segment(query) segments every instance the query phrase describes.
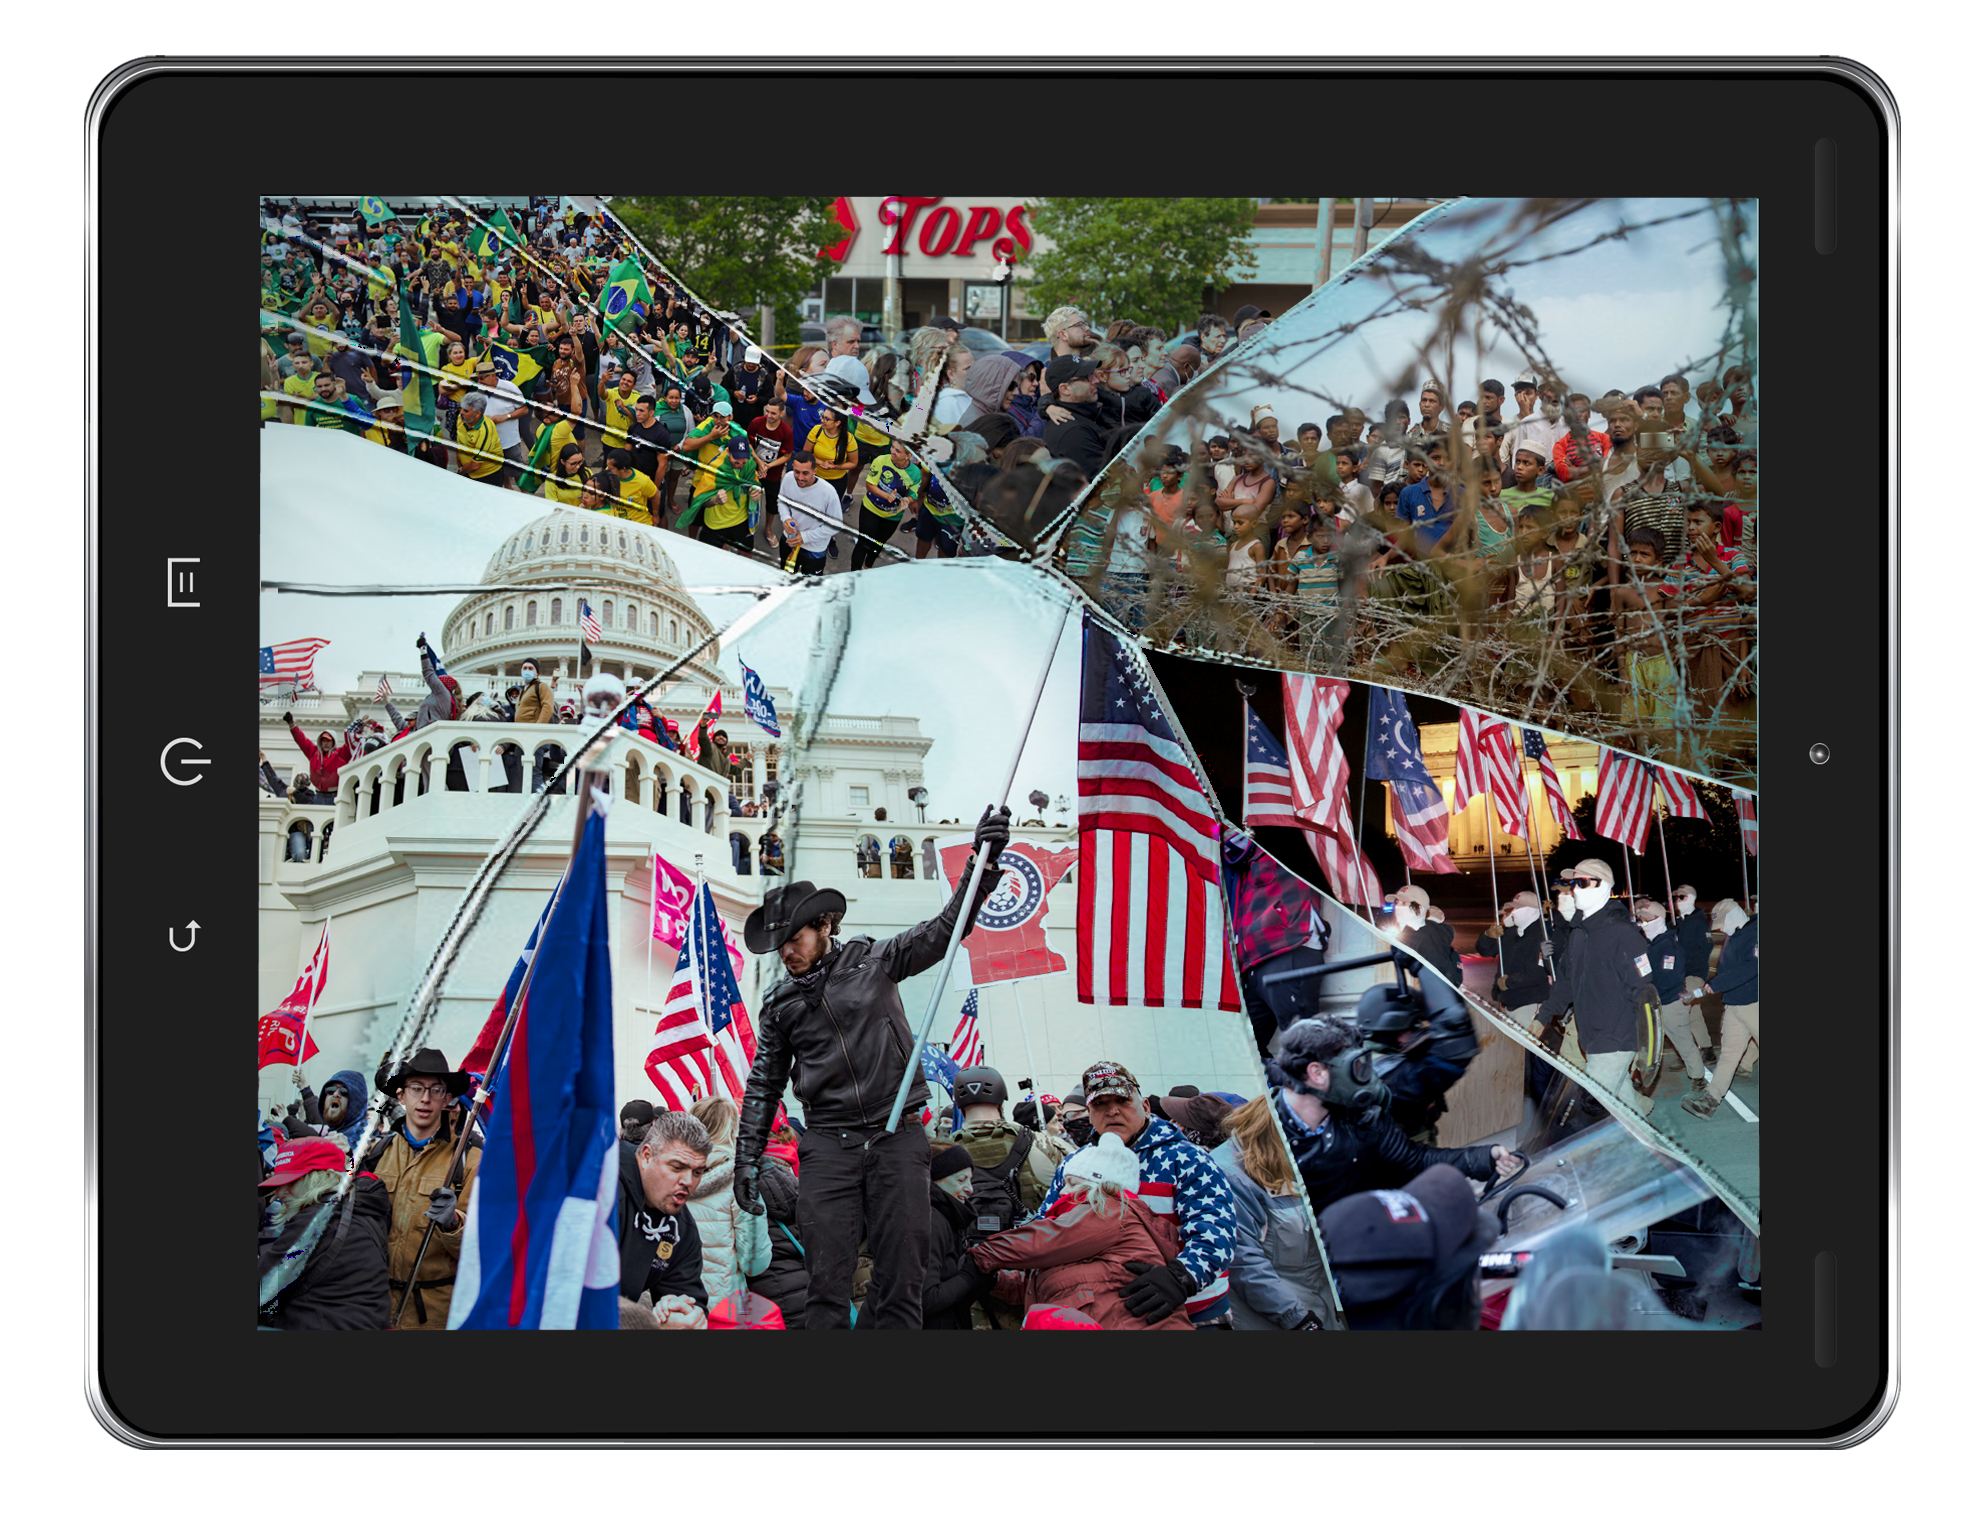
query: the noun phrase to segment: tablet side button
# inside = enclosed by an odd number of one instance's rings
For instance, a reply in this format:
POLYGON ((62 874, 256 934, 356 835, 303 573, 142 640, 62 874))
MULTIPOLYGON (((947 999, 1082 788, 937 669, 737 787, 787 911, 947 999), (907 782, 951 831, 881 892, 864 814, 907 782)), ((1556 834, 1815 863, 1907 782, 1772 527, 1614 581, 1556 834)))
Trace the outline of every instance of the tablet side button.
POLYGON ((1825 137, 1815 143, 1814 231, 1815 251, 1823 256, 1836 252, 1838 224, 1836 204, 1836 142, 1825 137))
POLYGON ((1814 1358, 1819 1368, 1831 1368, 1837 1361, 1836 1258, 1832 1252, 1820 1252, 1815 1258, 1814 1319, 1814 1358))

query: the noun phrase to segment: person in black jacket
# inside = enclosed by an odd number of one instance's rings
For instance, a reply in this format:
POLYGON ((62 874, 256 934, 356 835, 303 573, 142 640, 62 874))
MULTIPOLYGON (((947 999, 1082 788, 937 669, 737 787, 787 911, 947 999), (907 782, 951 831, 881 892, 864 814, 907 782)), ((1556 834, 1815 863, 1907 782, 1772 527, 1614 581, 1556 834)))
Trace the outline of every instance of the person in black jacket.
POLYGON ((1686 998, 1683 950, 1676 934, 1669 927, 1665 908, 1658 901, 1642 900, 1635 906, 1635 917, 1648 941, 1651 977, 1660 1002, 1659 1024, 1663 1035, 1681 1059, 1693 1093, 1706 1089, 1707 1071, 1699 1053, 1691 1026, 1692 1009, 1686 998))
POLYGON ((840 943, 837 936, 847 904, 843 894, 801 880, 769 892, 743 928, 746 945, 756 953, 776 952, 789 976, 768 996, 757 1023, 758 1046, 746 1086, 738 1137, 735 1195, 742 1207, 760 1214, 756 1177, 778 1104, 791 1079, 808 1125, 798 1146, 802 1175, 799 1211, 811 1277, 804 1327, 814 1331, 848 1328, 851 1282, 863 1238, 874 1265, 862 1318, 875 1328, 919 1329, 927 1251, 929 1142, 918 1115, 930 1097, 913 1057, 914 1032, 905 1015, 898 982, 939 964, 956 930, 964 936, 1002 876, 995 862, 1009 838, 1010 812, 1005 806, 985 810, 973 837, 982 858, 982 878, 966 923, 960 920, 962 897, 958 890, 939 915, 881 943, 863 935, 840 943), (902 1081, 908 1093, 898 1130, 884 1130, 902 1081))
POLYGON ((1550 938, 1539 898, 1531 891, 1519 891, 1504 907, 1500 920, 1485 931, 1475 944, 1478 956, 1498 958, 1498 973, 1494 982, 1495 999, 1521 1023, 1530 1023, 1553 987, 1544 949, 1550 938))
POLYGON ((944 1148, 931 1160, 930 1225, 927 1269, 922 1296, 922 1322, 924 1329, 972 1329, 971 1304, 990 1284, 974 1261, 965 1242, 974 1220, 971 1204, 973 1166, 969 1150, 959 1145, 944 1148))
POLYGON ((708 1299, 701 1276, 702 1250, 697 1226, 686 1204, 705 1172, 713 1144, 704 1126, 689 1111, 658 1111, 640 1144, 621 1141, 617 1208, 620 1243, 620 1297, 634 1303, 647 1294, 660 1321, 681 1327, 704 1326, 708 1299))
POLYGON ((1407 885, 1395 897, 1395 919, 1401 928, 1400 940, 1416 957, 1437 971, 1455 988, 1460 989, 1463 983, 1461 964, 1454 947, 1453 928, 1444 920, 1430 920, 1431 899, 1420 885, 1407 885))
POLYGON ((771 1154, 765 1157, 758 1174, 758 1191, 767 1213, 772 1258, 764 1272, 749 1279, 748 1289, 774 1302, 782 1312, 786 1330, 803 1329, 809 1286, 809 1273, 799 1227, 799 1180, 786 1161, 771 1154))
POLYGON ((1042 438, 1052 457, 1071 460, 1083 469, 1087 479, 1095 479, 1108 460, 1107 439, 1119 426, 1117 402, 1100 402, 1093 378, 1098 367, 1096 361, 1063 356, 1052 359, 1045 373, 1045 383, 1055 396, 1048 409, 1069 412, 1069 421, 1047 420, 1042 438))
POLYGON ((1593 857, 1570 867, 1564 874, 1574 893, 1573 928, 1566 968, 1538 1013, 1541 1028, 1572 1012, 1588 1080, 1602 1093, 1631 1105, 1643 1116, 1651 1113, 1653 1101, 1637 1092, 1630 1073, 1639 1045, 1642 1004, 1657 1003, 1648 942, 1621 901, 1613 899, 1614 878, 1610 864, 1593 857))
MULTIPOLYGON (((391 1215, 390 1192, 373 1174, 358 1174, 351 1193, 349 1222, 338 1241, 339 1217, 332 1215, 299 1275, 262 1310, 263 1324, 282 1330, 386 1330, 391 1322, 388 1243, 391 1215)), ((332 1204, 346 1166, 347 1146, 338 1138, 319 1137, 286 1143, 278 1149, 272 1172, 260 1182, 263 1192, 273 1191, 275 1204, 259 1249, 259 1270, 264 1277, 297 1244, 324 1204, 332 1204)))
POLYGON ((1305 1184, 1313 1214, 1342 1197, 1367 1190, 1396 1188, 1432 1164, 1449 1164, 1473 1180, 1515 1173, 1519 1162, 1502 1145, 1432 1148, 1411 1141, 1384 1108, 1385 1091, 1373 1068, 1373 1055, 1344 1022, 1327 1015, 1300 1020, 1281 1034, 1275 1064, 1289 1084, 1272 1089, 1271 1097, 1305 1184))
POLYGON ((1684 956, 1685 985, 1692 1006, 1691 1027, 1698 1048, 1706 1055, 1713 1045, 1720 1018, 1720 1001, 1711 997, 1704 1001, 1695 999, 1708 977, 1714 948, 1707 917, 1697 911, 1697 893, 1692 885, 1677 885, 1673 893, 1676 916, 1672 924, 1684 956), (1710 1025, 1709 1015, 1714 1015, 1716 1025, 1710 1025))
POLYGON ((1712 913, 1714 927, 1726 935, 1713 976, 1694 994, 1719 993, 1723 1002, 1723 1047, 1706 1091, 1683 1098, 1683 1110, 1702 1119, 1709 1119, 1719 1107, 1733 1079, 1754 1079, 1758 1032, 1759 968, 1758 918, 1747 915, 1735 900, 1718 900, 1712 913))

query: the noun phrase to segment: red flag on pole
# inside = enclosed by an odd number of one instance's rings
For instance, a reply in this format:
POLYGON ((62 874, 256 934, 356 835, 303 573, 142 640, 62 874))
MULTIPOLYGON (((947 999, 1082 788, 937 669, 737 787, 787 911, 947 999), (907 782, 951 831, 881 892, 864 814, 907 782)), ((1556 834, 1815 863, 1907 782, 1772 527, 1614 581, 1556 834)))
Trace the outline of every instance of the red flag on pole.
POLYGON ((274 1065, 297 1066, 315 1055, 319 1050, 308 1030, 309 1017, 326 984, 330 926, 326 919, 318 945, 301 972, 294 986, 275 1012, 260 1018, 258 1029, 259 1069, 274 1065))
MULTIPOLYGON (((965 940, 973 983, 979 985, 1061 972, 1069 968, 1065 958, 1049 949, 1046 936, 1047 896, 1077 859, 1073 848, 1045 849, 1026 843, 1012 843, 1001 853, 1002 882, 981 906, 973 928, 965 940)), ((952 890, 959 890, 972 852, 972 842, 962 841, 939 849, 940 865, 952 890)))
POLYGON ((711 717, 719 717, 723 714, 722 691, 716 688, 711 699, 687 737, 687 751, 690 757, 697 759, 699 755, 700 743, 700 734, 706 721, 711 717))

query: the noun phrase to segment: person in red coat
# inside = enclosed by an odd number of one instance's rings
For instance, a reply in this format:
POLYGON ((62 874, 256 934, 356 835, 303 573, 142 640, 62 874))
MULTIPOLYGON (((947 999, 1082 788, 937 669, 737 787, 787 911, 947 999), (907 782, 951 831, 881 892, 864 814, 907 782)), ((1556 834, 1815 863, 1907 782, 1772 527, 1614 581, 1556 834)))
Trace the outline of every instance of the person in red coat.
POLYGON ((1135 1262, 1162 1269, 1179 1257, 1179 1238, 1171 1220, 1156 1215, 1139 1196, 1139 1160, 1115 1133, 1108 1133, 1064 1162, 1060 1197, 1042 1217, 988 1239, 971 1250, 975 1263, 986 1274, 998 1274, 995 1295, 1019 1302, 1026 1313, 1041 1306, 1066 1307, 1090 1316, 1102 1329, 1194 1330, 1185 1311, 1174 1311, 1154 1322, 1130 1312, 1121 1293, 1138 1275, 1129 1265, 1135 1262))
POLYGON ((326 731, 319 734, 318 741, 312 742, 293 721, 292 713, 284 712, 283 719, 308 763, 311 786, 320 793, 334 795, 340 770, 353 756, 350 733, 346 731, 344 741, 332 748, 332 734, 326 731))

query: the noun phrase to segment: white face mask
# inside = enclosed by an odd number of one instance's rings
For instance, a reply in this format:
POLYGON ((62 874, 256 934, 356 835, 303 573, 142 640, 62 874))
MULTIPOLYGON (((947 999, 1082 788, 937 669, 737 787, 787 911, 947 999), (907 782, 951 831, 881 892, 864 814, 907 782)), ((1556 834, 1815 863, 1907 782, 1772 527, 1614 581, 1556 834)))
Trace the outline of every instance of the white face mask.
POLYGON ((1418 930, 1426 921, 1425 913, 1415 906, 1403 904, 1396 908, 1395 914, 1396 920, 1403 929, 1418 930))
POLYGON ((537 677, 537 670, 532 666, 523 666, 521 673, 522 679, 526 682, 533 682, 537 677))
POLYGON ((1740 907, 1731 903, 1723 910, 1719 926, 1726 935, 1732 935, 1751 919, 1740 907))
POLYGON ((1568 921, 1574 919, 1577 913, 1575 893, 1567 890, 1561 897, 1559 903, 1559 911, 1563 918, 1568 921))
POLYGON ((1588 916, 1596 913, 1608 903, 1612 894, 1612 885, 1602 882, 1597 882, 1592 885, 1574 892, 1578 909, 1588 916))
POLYGON ((1510 921, 1519 931, 1526 930, 1538 920, 1540 913, 1538 907, 1515 907, 1510 913, 1510 921))
POLYGON ((1678 915, 1685 917, 1692 913, 1695 905, 1695 897, 1687 895, 1677 895, 1674 901, 1678 915))
POLYGON ((1643 933, 1650 941, 1662 934, 1666 929, 1666 921, 1664 917, 1654 917, 1641 920, 1639 924, 1643 933))

